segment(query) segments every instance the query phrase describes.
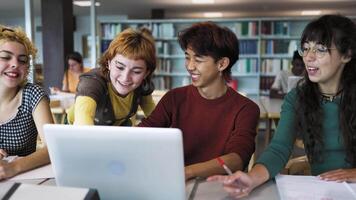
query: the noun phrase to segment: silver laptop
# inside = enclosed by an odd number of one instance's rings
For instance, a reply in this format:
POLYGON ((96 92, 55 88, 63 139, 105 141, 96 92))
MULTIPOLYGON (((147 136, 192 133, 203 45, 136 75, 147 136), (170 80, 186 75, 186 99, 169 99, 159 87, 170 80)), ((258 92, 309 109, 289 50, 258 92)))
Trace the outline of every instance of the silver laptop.
POLYGON ((101 199, 156 200, 162 199, 179 200, 185 199, 185 186, 182 135, 180 129, 170 128, 151 128, 129 127, 97 126, 89 126, 55 125, 44 125, 45 137, 48 147, 50 157, 55 175, 57 185, 64 186, 94 188, 98 189, 99 195, 101 199))

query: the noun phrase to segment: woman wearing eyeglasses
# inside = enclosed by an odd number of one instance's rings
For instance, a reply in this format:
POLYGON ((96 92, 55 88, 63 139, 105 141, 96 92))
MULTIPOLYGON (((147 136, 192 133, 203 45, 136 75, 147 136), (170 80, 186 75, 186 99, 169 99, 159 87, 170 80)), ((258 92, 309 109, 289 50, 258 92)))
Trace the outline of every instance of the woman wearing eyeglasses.
POLYGON ((43 132, 42 125, 49 123, 53 123, 53 119, 50 110, 48 98, 42 88, 35 84, 27 83, 27 76, 29 72, 29 62, 31 58, 35 58, 37 50, 23 31, 19 28, 10 29, 0 25, 0 114, 0 180, 8 178, 25 171, 41 166, 50 162, 46 146, 42 148, 36 147, 38 134, 43 142, 43 132))
POLYGON ((285 165, 289 159, 295 139, 299 136, 303 139, 307 156, 310 164, 312 175, 319 175, 321 180, 330 181, 343 181, 356 182, 356 79, 356 25, 349 19, 339 15, 326 15, 309 23, 302 34, 300 52, 306 67, 306 73, 303 80, 299 82, 297 88, 288 93, 282 106, 281 117, 275 134, 269 146, 259 159, 250 172, 246 173, 239 171, 230 176, 218 176, 210 177, 209 181, 219 181, 223 183, 225 190, 235 197, 239 198, 247 195, 255 188, 270 179, 275 177, 285 165), (240 186, 236 185, 236 180, 240 180, 240 186))

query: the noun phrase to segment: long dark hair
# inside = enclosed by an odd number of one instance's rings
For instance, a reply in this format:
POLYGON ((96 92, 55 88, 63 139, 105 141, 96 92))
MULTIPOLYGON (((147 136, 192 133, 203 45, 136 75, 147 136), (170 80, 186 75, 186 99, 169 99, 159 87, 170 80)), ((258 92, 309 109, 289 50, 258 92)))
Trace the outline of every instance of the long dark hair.
MULTIPOLYGON (((344 66, 340 81, 340 86, 343 90, 341 95, 339 107, 339 122, 345 146, 346 156, 346 161, 356 167, 356 77, 356 24, 346 17, 338 15, 324 15, 308 24, 303 32, 301 39, 301 45, 309 41, 324 45, 329 48, 334 44, 341 55, 350 56, 351 60, 344 66)), ((298 83, 297 89, 296 126, 298 131, 304 139, 306 152, 310 162, 320 162, 324 159, 322 155, 324 145, 322 122, 323 122, 322 99, 318 84, 310 81, 307 74, 305 74, 304 80, 298 83)))

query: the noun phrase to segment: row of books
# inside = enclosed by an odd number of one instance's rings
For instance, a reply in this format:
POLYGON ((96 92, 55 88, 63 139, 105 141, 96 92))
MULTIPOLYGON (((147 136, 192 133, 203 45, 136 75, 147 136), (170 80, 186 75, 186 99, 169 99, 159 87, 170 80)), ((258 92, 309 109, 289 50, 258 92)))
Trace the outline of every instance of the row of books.
MULTIPOLYGON (((158 54, 171 55, 183 55, 184 52, 181 49, 177 41, 166 41, 158 40, 160 41, 156 41, 156 51, 158 54)), ((255 54, 255 56, 258 52, 258 44, 257 46, 258 41, 256 40, 242 40, 239 42, 239 46, 240 54, 255 54)))
POLYGON ((169 73, 171 72, 171 68, 172 60, 168 59, 157 59, 157 63, 155 73, 169 73))
MULTIPOLYGON (((292 55, 295 49, 297 49, 297 40, 286 40, 276 39, 274 40, 262 40, 261 43, 261 52, 265 54, 288 54, 292 55)), ((156 41, 156 49, 158 54, 173 55, 181 54, 183 53, 177 41, 156 41)), ((258 41, 256 40, 240 40, 239 42, 239 46, 240 54, 258 54, 258 41)))
POLYGON ((239 60, 238 60, 234 67, 233 65, 232 71, 233 73, 244 74, 254 73, 258 73, 258 60, 256 59, 241 59, 239 60))
POLYGON ((257 46, 258 41, 256 40, 240 40, 239 43, 239 48, 240 54, 257 54, 258 52, 258 44, 257 46))
POLYGON ((279 71, 284 70, 289 70, 291 63, 290 59, 264 59, 262 62, 261 69, 261 73, 263 74, 276 75, 279 71))
POLYGON ((119 33, 127 28, 138 29, 145 27, 149 29, 150 29, 150 25, 147 21, 147 23, 125 23, 124 24, 118 23, 101 23, 101 31, 100 33, 102 38, 107 39, 112 39, 119 33))
POLYGON ((171 77, 160 76, 158 77, 154 77, 152 80, 155 87, 155 89, 160 90, 168 90, 172 88, 171 83, 171 77))
MULTIPOLYGON (((111 23, 101 23, 101 36, 107 38, 112 38, 124 29, 128 27, 132 27, 132 28, 136 29, 142 26, 151 27, 153 37, 158 38, 170 38, 177 37, 177 33, 182 29, 188 27, 184 25, 179 27, 174 23, 152 23, 152 25, 149 22, 140 24, 135 23, 131 24, 111 23), (122 26, 125 25, 125 27, 122 26)), ((261 21, 261 35, 291 35, 291 23, 286 21, 261 21)), ((231 24, 226 26, 231 29, 237 36, 255 36, 259 35, 259 21, 243 21, 241 22, 236 22, 231 24)))
POLYGON ((156 50, 157 54, 170 55, 184 55, 184 53, 180 46, 179 45, 177 41, 156 41, 156 50))
POLYGON ((116 35, 122 31, 122 25, 118 23, 104 23, 102 24, 101 25, 101 37, 105 39, 113 39, 116 35))
POLYGON ((290 25, 290 23, 285 21, 263 21, 261 25, 261 34, 266 35, 289 35, 290 25))
MULTIPOLYGON (((152 24, 152 35, 157 38, 170 38, 177 37, 177 33, 181 30, 187 27, 186 25, 179 26, 179 27, 174 25, 174 23, 156 23, 152 24)), ((242 22, 237 22, 233 24, 235 25, 229 26, 228 26, 236 35, 241 36, 254 36, 258 35, 258 23, 257 21, 247 22, 249 21, 246 21, 242 22)))
POLYGON ((152 28, 151 29, 153 37, 158 38, 171 38, 176 37, 176 30, 173 23, 154 23, 156 24, 152 24, 152 28))
POLYGON ((286 54, 293 55, 293 53, 297 48, 297 41, 295 40, 286 40, 277 39, 273 40, 262 40, 261 43, 261 52, 265 54, 286 54))
POLYGON ((239 22, 235 23, 235 27, 231 30, 238 36, 257 36, 258 34, 258 22, 253 22, 255 21, 250 22, 244 21, 246 22, 239 22))

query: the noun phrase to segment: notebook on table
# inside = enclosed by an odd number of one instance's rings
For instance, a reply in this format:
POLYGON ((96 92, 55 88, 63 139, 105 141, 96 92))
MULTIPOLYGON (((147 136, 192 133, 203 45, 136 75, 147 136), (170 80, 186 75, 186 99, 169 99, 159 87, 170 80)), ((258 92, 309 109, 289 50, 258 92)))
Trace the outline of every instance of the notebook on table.
POLYGON ((162 199, 181 200, 185 199, 185 190, 184 167, 182 137, 181 130, 173 128, 152 128, 130 127, 98 126, 85 126, 63 125, 52 124, 44 126, 45 137, 56 180, 56 185, 63 186, 93 188, 97 189, 101 199, 162 199))

